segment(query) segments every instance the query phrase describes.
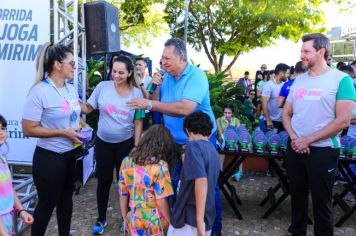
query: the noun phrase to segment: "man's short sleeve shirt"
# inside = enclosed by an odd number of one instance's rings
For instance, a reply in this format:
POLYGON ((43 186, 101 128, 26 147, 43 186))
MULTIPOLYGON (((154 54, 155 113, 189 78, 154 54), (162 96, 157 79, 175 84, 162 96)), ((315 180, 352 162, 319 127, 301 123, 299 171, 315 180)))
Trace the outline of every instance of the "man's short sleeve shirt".
MULTIPOLYGON (((184 99, 194 102, 198 104, 195 110, 196 111, 200 110, 209 115, 214 127, 212 132, 215 132, 216 128, 215 118, 210 105, 210 97, 208 80, 204 72, 200 69, 188 63, 182 74, 178 80, 173 77, 167 73, 166 74, 160 90, 160 101, 167 103, 174 102, 178 102, 184 99)), ((187 135, 183 128, 183 122, 186 117, 176 117, 164 114, 163 113, 163 118, 164 124, 171 132, 176 143, 183 144, 187 143, 188 139, 187 135)))
MULTIPOLYGON (((347 74, 337 70, 331 70, 319 76, 312 77, 305 73, 298 77, 291 88, 287 101, 292 104, 293 112, 291 123, 293 129, 299 137, 306 137, 320 130, 336 118, 336 113, 335 108, 337 100, 356 100, 356 95, 352 80, 347 74)), ((312 143, 311 146, 322 147, 331 147, 336 148, 340 147, 340 142, 339 135, 336 135, 329 138, 312 143)))
POLYGON ((282 82, 277 84, 275 80, 268 80, 270 81, 264 83, 262 89, 262 97, 269 97, 268 104, 268 109, 270 117, 272 121, 281 121, 282 110, 278 105, 279 99, 278 99, 280 91, 284 83, 282 82))

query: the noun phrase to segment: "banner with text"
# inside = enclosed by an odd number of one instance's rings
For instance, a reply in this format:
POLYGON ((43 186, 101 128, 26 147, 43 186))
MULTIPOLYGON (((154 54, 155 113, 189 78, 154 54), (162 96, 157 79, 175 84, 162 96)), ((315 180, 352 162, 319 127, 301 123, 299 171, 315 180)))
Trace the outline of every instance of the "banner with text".
POLYGON ((8 120, 8 141, 7 139, 9 150, 7 157, 9 161, 15 163, 32 164, 32 158, 37 139, 24 137, 22 130, 21 120, 24 104, 29 90, 34 81, 36 72, 36 58, 43 44, 50 40, 50 0, 41 1, 15 0, 10 1, 1 1, 0 8, 0 113, 8 120))

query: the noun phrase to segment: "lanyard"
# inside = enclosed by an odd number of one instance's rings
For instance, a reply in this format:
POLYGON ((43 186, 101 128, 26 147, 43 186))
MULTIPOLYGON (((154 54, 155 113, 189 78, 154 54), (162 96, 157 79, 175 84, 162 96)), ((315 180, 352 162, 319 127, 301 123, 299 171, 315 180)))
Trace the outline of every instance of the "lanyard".
POLYGON ((74 100, 65 82, 64 86, 66 89, 68 96, 69 97, 64 96, 61 91, 57 88, 53 81, 49 78, 47 78, 43 81, 46 83, 47 83, 52 86, 61 97, 65 99, 69 106, 72 112, 70 116, 70 120, 73 122, 76 122, 78 118, 78 116, 76 112, 75 111, 75 107, 74 100))

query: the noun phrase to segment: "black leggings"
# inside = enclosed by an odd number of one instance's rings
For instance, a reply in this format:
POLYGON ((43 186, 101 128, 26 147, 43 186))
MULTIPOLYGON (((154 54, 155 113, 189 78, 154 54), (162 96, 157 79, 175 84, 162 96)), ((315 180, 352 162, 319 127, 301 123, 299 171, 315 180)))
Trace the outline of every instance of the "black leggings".
POLYGON ((104 141, 97 137, 95 145, 96 165, 96 172, 98 180, 97 191, 97 200, 98 212, 99 216, 97 220, 104 222, 106 219, 106 215, 109 197, 110 189, 111 185, 113 181, 113 171, 115 167, 116 169, 117 180, 122 160, 126 157, 134 146, 134 142, 133 137, 120 143, 108 143, 104 141))
POLYGON ((68 236, 70 232, 70 228, 73 204, 72 197, 74 191, 75 169, 75 159, 74 154, 78 152, 82 147, 61 154, 41 148, 37 146, 34 153, 32 170, 33 172, 33 178, 38 195, 38 202, 34 212, 34 222, 32 226, 31 233, 32 236, 40 236, 45 235, 46 229, 54 209, 56 206, 56 211, 59 235, 68 236))

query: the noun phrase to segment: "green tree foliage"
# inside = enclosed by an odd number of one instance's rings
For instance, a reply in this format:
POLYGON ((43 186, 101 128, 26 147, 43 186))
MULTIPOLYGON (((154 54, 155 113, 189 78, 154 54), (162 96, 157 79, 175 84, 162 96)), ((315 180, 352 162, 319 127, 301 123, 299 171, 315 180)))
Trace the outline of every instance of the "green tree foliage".
POLYGON ((228 104, 233 106, 234 112, 234 116, 238 118, 243 125, 251 132, 253 124, 241 113, 243 105, 242 105, 241 101, 235 99, 235 95, 242 95, 245 93, 244 88, 239 86, 235 86, 235 82, 230 81, 225 83, 225 78, 229 75, 222 73, 214 74, 206 73, 209 83, 210 101, 213 112, 216 118, 223 116, 223 107, 228 104))
MULTIPOLYGON (((281 37, 297 41, 303 33, 307 33, 324 30, 315 28, 319 23, 323 22, 324 18, 320 5, 329 0, 218 0, 203 0, 199 1, 190 1, 189 8, 188 42, 199 52, 202 48, 213 66, 216 73, 228 71, 235 62, 241 53, 247 52, 255 48, 269 46, 277 39, 281 37), (227 56, 232 59, 223 70, 224 65, 224 60, 227 56)), ((165 11, 167 13, 165 18, 170 27, 172 36, 176 37, 183 38, 184 28, 184 0, 168 0, 165 11)))
MULTIPOLYGON (((104 57, 101 57, 98 61, 94 61, 93 57, 91 57, 87 64, 88 69, 87 74, 89 82, 89 96, 91 95, 97 85, 98 84, 102 81, 104 69, 104 57)), ((87 118, 86 122, 94 129, 94 134, 95 132, 96 134, 99 117, 99 110, 95 110, 87 116, 87 118)))
POLYGON ((168 28, 164 18, 164 9, 163 0, 114 0, 110 1, 107 1, 119 8, 119 24, 121 36, 121 41, 124 45, 128 47, 134 43, 140 47, 143 46, 148 46, 153 39, 153 38, 157 37, 163 33, 168 32, 168 28))

